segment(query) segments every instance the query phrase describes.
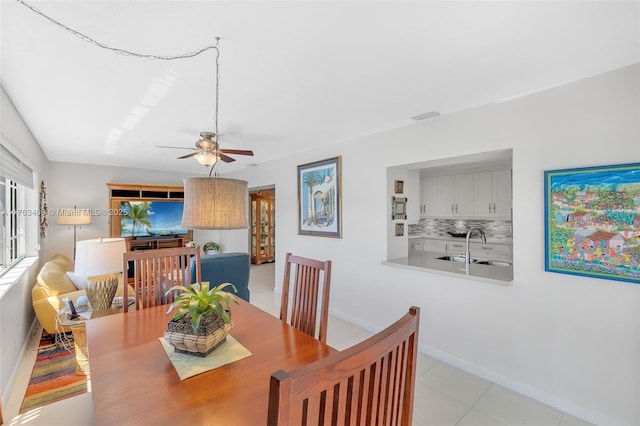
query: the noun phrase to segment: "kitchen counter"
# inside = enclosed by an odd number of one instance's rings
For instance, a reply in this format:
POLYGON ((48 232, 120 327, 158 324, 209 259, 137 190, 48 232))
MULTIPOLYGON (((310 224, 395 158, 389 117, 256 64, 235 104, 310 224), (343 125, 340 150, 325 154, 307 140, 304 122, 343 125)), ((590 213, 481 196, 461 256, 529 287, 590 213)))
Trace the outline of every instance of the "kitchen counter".
MULTIPOLYGON (((460 275, 466 275, 466 263, 447 261, 436 258, 448 255, 440 252, 424 251, 416 250, 410 252, 408 257, 386 260, 385 264, 396 266, 401 266, 413 268, 421 268, 460 275)), ((504 284, 513 280, 513 266, 499 266, 476 264, 470 264, 468 276, 472 277, 485 278, 500 281, 504 284)))

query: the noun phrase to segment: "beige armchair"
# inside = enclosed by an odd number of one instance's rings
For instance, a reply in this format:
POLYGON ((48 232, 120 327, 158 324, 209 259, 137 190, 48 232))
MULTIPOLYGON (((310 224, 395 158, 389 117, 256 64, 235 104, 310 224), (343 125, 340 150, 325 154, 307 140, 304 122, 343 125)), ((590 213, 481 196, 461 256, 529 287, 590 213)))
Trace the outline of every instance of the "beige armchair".
MULTIPOLYGON (((67 273, 74 270, 74 264, 70 259, 61 254, 56 254, 43 265, 37 276, 37 281, 32 290, 32 302, 35 313, 40 323, 46 332, 52 334, 56 333, 56 318, 61 309, 66 305, 63 299, 67 297, 76 304, 79 297, 86 295, 85 291, 77 288, 67 273)), ((120 281, 116 295, 122 296, 123 292, 122 283, 122 276, 120 273, 120 281)), ((59 327, 58 331, 69 331, 67 328, 59 327)))

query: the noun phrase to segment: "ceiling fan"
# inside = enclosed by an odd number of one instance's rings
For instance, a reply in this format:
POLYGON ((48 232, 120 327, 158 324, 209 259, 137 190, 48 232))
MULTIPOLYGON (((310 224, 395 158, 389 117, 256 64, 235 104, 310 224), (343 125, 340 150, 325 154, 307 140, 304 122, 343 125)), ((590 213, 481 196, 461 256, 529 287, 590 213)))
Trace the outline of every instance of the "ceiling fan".
POLYGON ((216 66, 215 107, 215 114, 214 118, 215 132, 200 132, 200 138, 195 144, 195 148, 191 148, 164 146, 158 146, 164 148, 187 149, 195 151, 177 158, 182 159, 193 157, 201 164, 205 166, 211 167, 210 176, 213 171, 213 168, 219 159, 227 163, 235 161, 235 159, 225 154, 245 155, 254 156, 253 151, 249 150, 223 149, 219 148, 218 120, 219 98, 219 58, 220 52, 218 47, 219 37, 216 37, 216 43, 215 47, 216 53, 216 66))
POLYGON ((190 148, 171 146, 158 146, 159 148, 184 149, 193 150, 194 152, 178 157, 178 159, 183 159, 193 157, 201 164, 205 166, 214 166, 218 159, 228 163, 235 161, 235 159, 225 154, 227 154, 254 156, 253 151, 249 150, 227 149, 220 149, 218 142, 213 138, 217 135, 212 132, 200 132, 200 138, 195 144, 195 148, 190 148))

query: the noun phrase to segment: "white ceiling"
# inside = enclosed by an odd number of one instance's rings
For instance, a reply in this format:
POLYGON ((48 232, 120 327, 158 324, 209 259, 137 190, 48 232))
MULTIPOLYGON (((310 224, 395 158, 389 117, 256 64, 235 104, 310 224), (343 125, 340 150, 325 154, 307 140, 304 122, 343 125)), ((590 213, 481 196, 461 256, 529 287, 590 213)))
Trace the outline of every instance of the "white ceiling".
MULTIPOLYGON (((351 2, 127 1, 26 1, 49 17, 108 46, 145 54, 177 55, 214 44, 216 36, 220 37, 220 140, 221 148, 254 150, 255 158, 236 156, 236 163, 216 165, 220 174, 326 144, 345 143, 354 138, 413 123, 410 117, 434 110, 445 114, 530 93, 635 63, 640 62, 639 3, 635 1, 618 2, 500 1, 351 2)), ((176 160, 189 151, 161 149, 156 145, 193 147, 201 131, 213 130, 215 98, 215 55, 212 49, 192 59, 161 61, 119 55, 84 41, 13 0, 1 0, 1 44, 0 81, 50 160, 159 169, 206 174, 206 170, 192 159, 176 160)))

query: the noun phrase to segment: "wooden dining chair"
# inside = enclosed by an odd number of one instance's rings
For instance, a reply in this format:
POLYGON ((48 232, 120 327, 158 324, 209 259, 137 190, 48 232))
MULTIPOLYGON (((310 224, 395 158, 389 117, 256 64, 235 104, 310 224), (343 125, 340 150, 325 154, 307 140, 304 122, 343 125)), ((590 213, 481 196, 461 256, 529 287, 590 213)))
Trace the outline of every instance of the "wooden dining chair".
MULTIPOLYGON (((135 302, 135 309, 141 309, 173 302, 174 294, 165 295, 166 291, 173 286, 180 285, 188 287, 192 281, 190 266, 191 257, 195 257, 195 281, 199 283, 201 278, 200 269, 200 247, 178 247, 172 248, 126 252, 123 256, 123 268, 125 280, 134 288, 135 302)), ((128 285, 123 285, 123 300, 128 300, 128 285)), ((128 312, 128 303, 123 303, 124 312, 128 312)))
POLYGON ((271 375, 267 424, 271 426, 304 425, 411 425, 412 421, 416 368, 420 308, 411 307, 408 313, 383 331, 348 349, 292 371, 280 370, 271 375))
POLYGON ((331 261, 321 261, 294 255, 287 253, 285 260, 285 268, 283 282, 280 315, 280 319, 325 343, 327 335, 328 311, 331 271, 331 261), (291 308, 289 309, 290 290, 291 282, 293 282, 293 296, 291 300, 291 308), (321 311, 318 319, 318 309, 321 311))

